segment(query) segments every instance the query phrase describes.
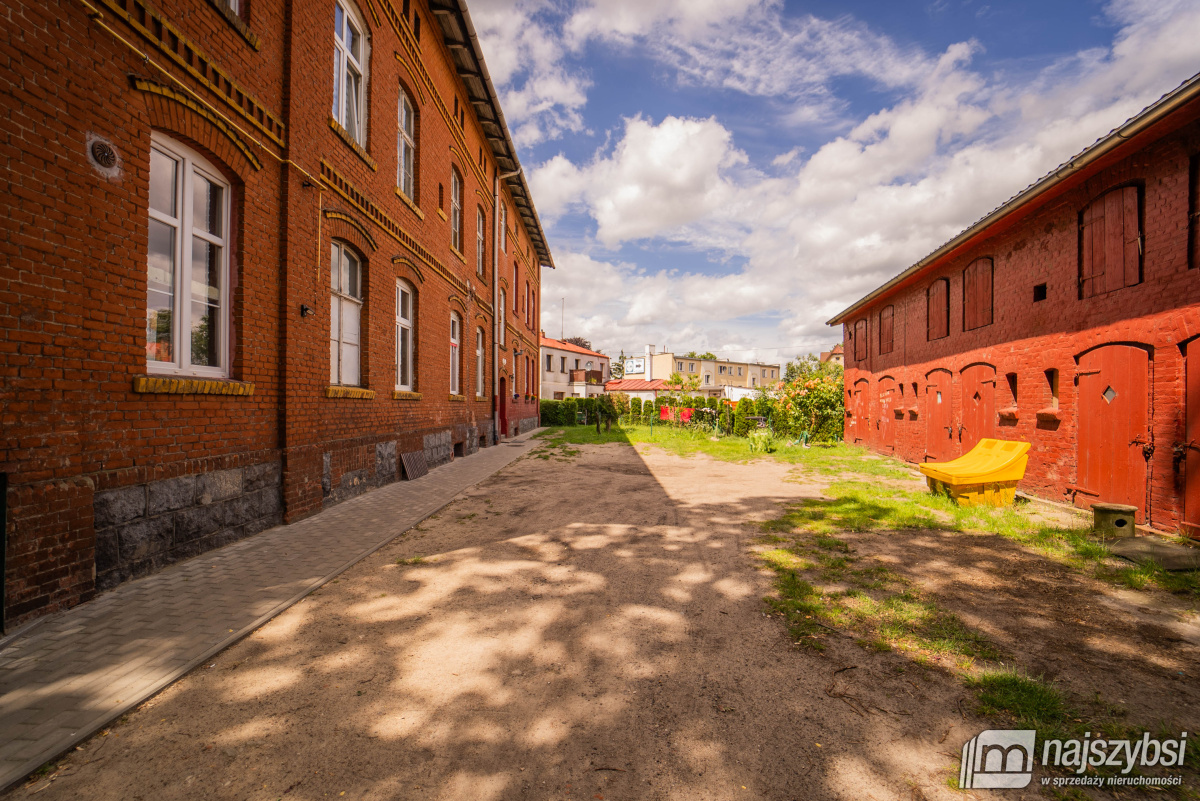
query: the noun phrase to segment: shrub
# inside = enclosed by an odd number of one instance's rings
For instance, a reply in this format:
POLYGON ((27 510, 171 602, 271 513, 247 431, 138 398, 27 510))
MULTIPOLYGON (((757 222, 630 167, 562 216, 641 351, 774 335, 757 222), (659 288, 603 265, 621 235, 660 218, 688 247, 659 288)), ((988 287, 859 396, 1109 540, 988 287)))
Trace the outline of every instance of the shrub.
POLYGON ((760 431, 749 434, 749 444, 751 453, 773 453, 777 447, 777 442, 775 437, 767 431, 760 431))
POLYGON ((723 402, 720 404, 719 419, 719 426, 721 431, 728 434, 733 432, 733 410, 730 404, 723 402))
POLYGON ((643 400, 639 397, 635 397, 630 400, 630 413, 635 419, 640 420, 642 415, 643 400))
POLYGON ((615 413, 619 416, 630 414, 631 404, 631 400, 628 394, 619 392, 608 395, 611 400, 615 413))
POLYGON ((843 437, 844 415, 843 381, 840 371, 834 373, 798 378, 783 385, 774 404, 774 418, 777 430, 787 430, 790 436, 797 437, 806 431, 811 441, 822 442, 837 441, 843 437))
POLYGON ((744 397, 738 401, 734 415, 733 432, 736 436, 740 436, 744 437, 749 435, 752 424, 752 422, 747 418, 753 414, 754 406, 753 401, 744 397))
POLYGON ((568 398, 562 401, 562 425, 575 425, 577 421, 578 404, 576 398, 568 398))

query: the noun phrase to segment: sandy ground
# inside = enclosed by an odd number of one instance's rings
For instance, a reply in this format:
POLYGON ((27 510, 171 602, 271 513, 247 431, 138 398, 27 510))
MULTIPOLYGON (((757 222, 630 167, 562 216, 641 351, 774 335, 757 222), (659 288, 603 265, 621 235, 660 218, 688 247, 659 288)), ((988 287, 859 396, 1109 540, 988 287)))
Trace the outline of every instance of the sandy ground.
MULTIPOLYGON (((957 680, 894 653, 868 653, 848 638, 830 637, 823 655, 794 647, 778 620, 763 615, 771 580, 753 557, 754 521, 777 517, 783 504, 821 492, 772 461, 740 465, 609 444, 583 447, 571 459, 524 457, 186 678, 71 754, 54 777, 14 789, 12 798, 163 799, 907 799, 968 797, 947 788, 964 740, 993 725, 971 714, 973 699, 957 680), (836 696, 850 692, 867 715, 836 696)), ((1096 689, 1150 721, 1196 717, 1196 641, 1161 596, 1114 592, 998 538, 927 533, 847 535, 859 555, 872 554, 917 580, 1030 668, 1067 682, 1081 698, 1096 689)), ((1032 789, 993 794, 997 798, 1042 797, 1032 789)))

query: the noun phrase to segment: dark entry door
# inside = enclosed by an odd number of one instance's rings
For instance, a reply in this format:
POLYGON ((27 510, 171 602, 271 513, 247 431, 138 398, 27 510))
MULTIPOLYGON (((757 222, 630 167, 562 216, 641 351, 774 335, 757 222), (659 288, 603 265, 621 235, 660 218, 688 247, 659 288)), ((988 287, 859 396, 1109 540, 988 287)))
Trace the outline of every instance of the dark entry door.
POLYGON ((995 434, 995 394, 996 370, 992 365, 978 364, 964 369, 961 375, 962 425, 960 431, 961 451, 965 453, 972 449, 982 438, 993 438, 995 434))
POLYGON ((1078 364, 1078 430, 1077 453, 1078 470, 1076 504, 1085 508, 1096 502, 1119 503, 1138 507, 1137 522, 1145 522, 1147 489, 1146 464, 1149 444, 1149 401, 1148 397, 1149 355, 1144 349, 1127 345, 1109 345, 1092 350, 1080 357, 1078 364))
POLYGON ((927 375, 926 396, 926 414, 927 426, 926 461, 947 461, 954 458, 954 446, 950 391, 953 378, 948 371, 936 370, 927 375))
POLYGON ((501 377, 499 383, 499 407, 500 429, 498 436, 501 438, 508 436, 507 403, 507 386, 505 377, 501 377))
POLYGON ((1185 501, 1184 532, 1189 537, 1200 538, 1200 338, 1187 344, 1185 355, 1186 363, 1186 393, 1185 406, 1186 412, 1185 449, 1185 501))

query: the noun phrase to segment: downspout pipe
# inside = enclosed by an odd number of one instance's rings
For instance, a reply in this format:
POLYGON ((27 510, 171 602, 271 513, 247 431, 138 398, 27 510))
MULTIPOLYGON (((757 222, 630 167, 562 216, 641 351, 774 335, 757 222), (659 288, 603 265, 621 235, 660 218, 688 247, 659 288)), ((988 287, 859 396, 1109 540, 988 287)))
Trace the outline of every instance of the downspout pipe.
POLYGON ((501 218, 500 211, 501 204, 500 191, 501 182, 520 174, 522 170, 519 166, 515 171, 502 174, 494 173, 493 186, 493 288, 493 387, 494 393, 493 409, 494 441, 498 442, 508 432, 500 432, 500 403, 504 401, 500 396, 499 385, 500 363, 500 346, 504 312, 500 305, 499 295, 500 267, 499 256, 503 239, 507 232, 501 230, 500 222, 501 218))

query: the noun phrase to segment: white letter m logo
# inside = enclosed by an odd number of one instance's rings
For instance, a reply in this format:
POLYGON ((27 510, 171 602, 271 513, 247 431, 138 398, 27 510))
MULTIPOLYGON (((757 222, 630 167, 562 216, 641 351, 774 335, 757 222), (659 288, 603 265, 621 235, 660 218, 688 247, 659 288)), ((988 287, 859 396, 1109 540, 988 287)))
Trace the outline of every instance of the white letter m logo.
POLYGON ((997 789, 1026 787, 1032 779, 1036 730, 986 730, 963 745, 960 771, 959 788, 964 789, 997 789))

